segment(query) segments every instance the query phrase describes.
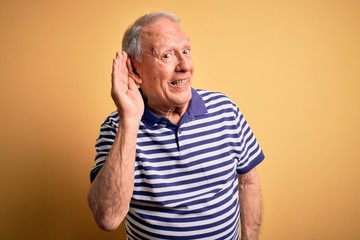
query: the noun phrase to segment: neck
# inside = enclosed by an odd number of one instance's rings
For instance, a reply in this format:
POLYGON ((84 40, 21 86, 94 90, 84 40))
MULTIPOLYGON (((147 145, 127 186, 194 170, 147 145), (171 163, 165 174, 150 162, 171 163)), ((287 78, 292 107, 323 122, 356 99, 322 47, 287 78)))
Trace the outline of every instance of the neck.
POLYGON ((159 116, 165 117, 169 119, 173 124, 177 125, 180 121, 183 115, 186 111, 188 107, 189 103, 185 104, 186 105, 171 108, 167 109, 163 109, 156 107, 152 107, 149 103, 147 106, 149 109, 159 116))

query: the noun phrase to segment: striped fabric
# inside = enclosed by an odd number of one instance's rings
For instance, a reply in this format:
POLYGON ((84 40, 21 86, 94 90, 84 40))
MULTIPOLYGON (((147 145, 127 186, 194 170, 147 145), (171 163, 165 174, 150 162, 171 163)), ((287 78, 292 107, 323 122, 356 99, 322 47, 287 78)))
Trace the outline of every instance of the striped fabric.
MULTIPOLYGON (((166 118, 157 116, 146 108, 138 132, 135 168, 135 184, 129 212, 126 218, 127 239, 135 240, 156 239, 239 239, 238 230, 239 216, 238 183, 237 174, 244 174, 261 162, 264 158, 262 151, 246 121, 236 105, 223 94, 208 91, 192 89, 192 98, 189 108, 178 125, 174 125, 166 118)), ((118 115, 115 111, 106 120, 102 126, 99 138, 96 143, 96 163, 90 175, 92 181, 103 164, 114 140, 117 129, 118 115)))

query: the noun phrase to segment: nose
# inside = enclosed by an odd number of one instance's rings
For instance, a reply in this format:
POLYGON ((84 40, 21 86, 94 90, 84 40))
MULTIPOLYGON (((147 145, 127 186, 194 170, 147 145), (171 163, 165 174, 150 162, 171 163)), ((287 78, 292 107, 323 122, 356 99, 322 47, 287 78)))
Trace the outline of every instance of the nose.
POLYGON ((178 62, 176 67, 176 71, 179 72, 186 72, 191 71, 192 67, 192 61, 190 56, 187 56, 182 55, 178 56, 178 62))

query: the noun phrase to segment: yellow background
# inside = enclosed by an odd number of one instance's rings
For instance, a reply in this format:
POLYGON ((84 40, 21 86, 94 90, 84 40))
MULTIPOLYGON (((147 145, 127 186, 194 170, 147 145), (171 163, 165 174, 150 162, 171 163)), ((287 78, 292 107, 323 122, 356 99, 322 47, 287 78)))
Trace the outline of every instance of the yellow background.
POLYGON ((109 234, 98 229, 87 207, 86 196, 89 185, 89 172, 93 166, 94 145, 101 123, 114 108, 110 95, 110 79, 112 58, 120 47, 121 37, 126 27, 140 15, 156 10, 172 11, 181 17, 183 28, 191 39, 193 56, 196 68, 194 87, 224 92, 239 105, 252 127, 266 154, 266 161, 259 166, 264 200, 264 210, 261 240, 339 239, 360 240, 360 193, 359 189, 360 171, 360 2, 356 0, 303 1, 255 0, 190 1, 140 0, 125 1, 115 0, 74 0, 50 1, 0 0, 0 102, 1 106, 0 143, 1 168, 0 179, 0 239, 70 240, 95 239, 124 239, 123 228, 109 234))

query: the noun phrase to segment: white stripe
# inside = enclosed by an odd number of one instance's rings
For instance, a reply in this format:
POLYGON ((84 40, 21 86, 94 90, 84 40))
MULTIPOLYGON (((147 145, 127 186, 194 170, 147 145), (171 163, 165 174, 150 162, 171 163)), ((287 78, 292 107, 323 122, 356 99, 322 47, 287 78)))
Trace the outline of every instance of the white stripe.
MULTIPOLYGON (((141 228, 150 232, 159 233, 168 237, 179 236, 190 239, 199 234, 206 234, 225 228, 226 230, 210 238, 223 240, 228 233, 232 233, 231 239, 237 235, 237 227, 230 224, 239 219, 239 209, 235 207, 230 208, 232 201, 238 201, 238 194, 233 194, 233 190, 237 185, 236 170, 247 167, 261 154, 261 150, 253 134, 241 112, 233 102, 221 93, 197 91, 202 96, 205 105, 208 109, 208 114, 195 119, 180 126, 181 133, 179 136, 180 152, 175 141, 174 129, 169 129, 165 126, 155 125, 155 128, 149 129, 142 123, 138 133, 137 146, 138 150, 137 157, 141 160, 135 162, 136 167, 141 164, 145 167, 135 171, 136 176, 144 173, 148 176, 160 175, 165 179, 135 179, 135 183, 161 184, 167 181, 168 185, 164 184, 161 188, 150 188, 138 186, 134 188, 135 193, 132 200, 136 204, 188 211, 188 214, 179 215, 168 212, 159 212, 137 209, 130 210, 141 214, 166 218, 173 218, 182 219, 182 222, 175 223, 144 219, 154 225, 182 228, 189 227, 200 227, 215 222, 222 221, 218 225, 210 229, 191 231, 159 231, 152 228, 143 226, 127 216, 128 221, 141 228), (200 215, 205 216, 216 215, 219 211, 226 210, 224 214, 215 216, 211 219, 188 222, 189 218, 201 216, 194 212, 206 208, 200 215), (136 191, 152 192, 153 194, 172 192, 173 195, 158 197, 153 197, 138 195, 136 191), (176 164, 180 164, 187 168, 175 168, 162 171, 161 167, 170 167, 176 164), (198 174, 190 172, 210 168, 217 165, 220 167, 198 174), (190 205, 189 204, 199 200, 206 200, 206 202, 190 205), (226 172, 217 177, 205 178, 209 176, 226 172), (224 223, 223 219, 232 215, 232 218, 224 223), (224 181, 223 183, 212 186, 216 181, 224 181), (155 203, 153 204, 144 204, 143 200, 155 203), (208 125, 208 123, 217 121, 220 123, 208 125), (221 203, 225 202, 220 206, 214 207, 215 204, 221 203), (225 145, 219 150, 213 149, 225 145), (165 160, 171 157, 176 160, 165 160), (219 155, 227 155, 219 159, 219 155), (188 190, 187 194, 180 192, 188 190), (157 161, 160 157, 164 161, 157 161), (156 152, 164 149, 162 153, 156 152), (217 195, 220 191, 225 193, 217 195), (206 152, 200 153, 205 148, 206 152), (177 177, 171 177, 173 173, 177 177), (193 188, 199 189, 194 192, 193 188), (233 143, 231 147, 228 143, 233 143), (154 170, 149 170, 150 166, 154 170)), ((104 136, 114 136, 117 130, 119 116, 114 111, 107 119, 106 123, 100 128, 100 134, 104 136), (109 131, 105 128, 114 129, 114 131, 109 131)), ((114 139, 100 138, 95 143, 106 145, 97 147, 97 156, 109 153, 114 139)), ((128 222, 126 228, 130 235, 135 232, 144 238, 155 239, 132 228, 128 222)), ((101 166, 106 159, 106 155, 97 158, 95 164, 101 166)), ((133 237, 128 236, 129 240, 138 239, 133 237)))

